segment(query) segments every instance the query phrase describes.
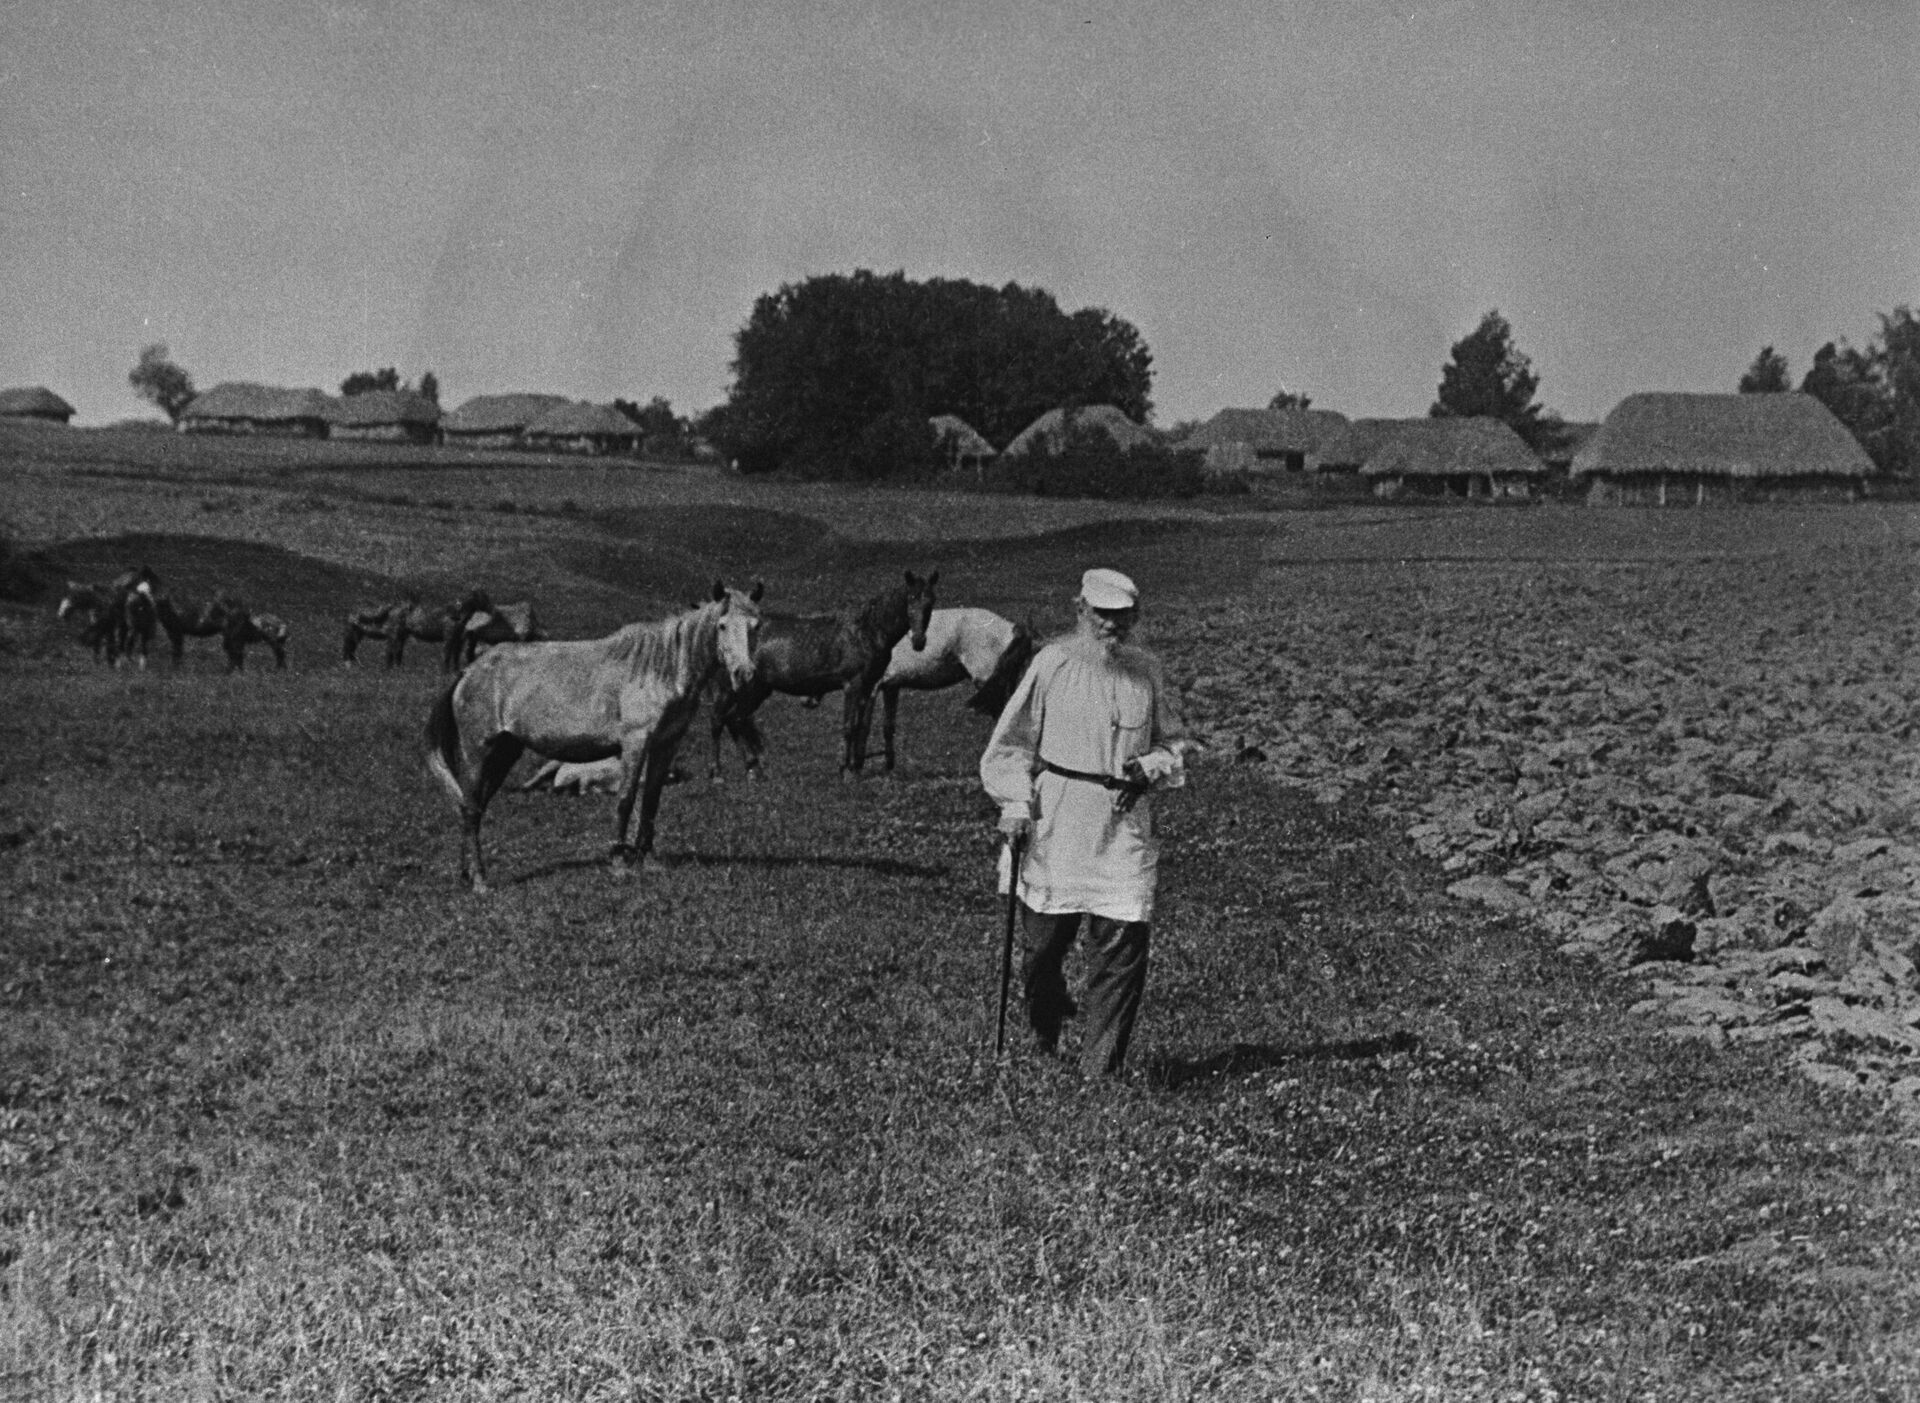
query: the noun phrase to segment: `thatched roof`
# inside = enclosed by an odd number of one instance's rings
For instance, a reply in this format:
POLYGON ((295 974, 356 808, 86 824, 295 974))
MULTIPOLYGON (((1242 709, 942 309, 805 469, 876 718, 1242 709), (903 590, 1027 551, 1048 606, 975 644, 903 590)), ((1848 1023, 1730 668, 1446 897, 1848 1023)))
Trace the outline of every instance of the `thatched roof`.
POLYGON ((1817 398, 1798 392, 1761 394, 1648 392, 1630 395, 1619 403, 1573 458, 1569 475, 1696 474, 1745 479, 1808 476, 1863 477, 1874 472, 1874 464, 1856 440, 1817 398))
POLYGON ((1230 408, 1219 411, 1213 418, 1182 440, 1178 447, 1185 449, 1204 449, 1235 444, 1248 444, 1256 454, 1311 454, 1348 423, 1344 415, 1328 410, 1296 409, 1244 409, 1230 408))
POLYGON ((1359 470, 1367 477, 1446 477, 1486 474, 1490 475, 1545 474, 1546 466, 1510 426, 1490 417, 1445 417, 1406 422, 1359 470))
POLYGON ((291 389, 244 382, 225 382, 197 395, 182 412, 182 419, 229 419, 262 422, 287 422, 312 419, 327 420, 331 418, 332 400, 319 389, 291 389))
POLYGON ((331 405, 330 419, 335 424, 346 427, 371 427, 408 424, 433 424, 438 422, 442 412, 436 403, 413 391, 401 390, 379 390, 337 398, 331 405))
POLYGON ((1366 418, 1349 422, 1328 436, 1314 453, 1312 466, 1319 470, 1359 469, 1405 427, 1429 422, 1423 419, 1366 418))
POLYGON ((517 433, 552 409, 569 404, 563 396, 544 394, 521 393, 475 396, 441 418, 441 427, 448 433, 517 433))
POLYGON ((570 438, 575 437, 614 437, 637 438, 642 432, 638 424, 610 405, 598 405, 587 402, 571 403, 562 402, 543 413, 526 426, 523 432, 530 437, 570 438))
POLYGON ((1159 442, 1158 436, 1151 430, 1130 419, 1123 411, 1112 405, 1097 405, 1073 409, 1055 408, 1044 413, 1017 436, 1002 452, 1006 455, 1023 455, 1043 441, 1055 453, 1065 446, 1069 426, 1096 428, 1106 433, 1122 449, 1159 442))
POLYGON ((43 386, 0 390, 0 416, 22 416, 70 418, 75 412, 74 408, 58 395, 43 386))
POLYGON ((962 419, 953 415, 939 415, 931 418, 930 423, 938 440, 951 451, 962 457, 987 458, 996 455, 990 442, 962 419))

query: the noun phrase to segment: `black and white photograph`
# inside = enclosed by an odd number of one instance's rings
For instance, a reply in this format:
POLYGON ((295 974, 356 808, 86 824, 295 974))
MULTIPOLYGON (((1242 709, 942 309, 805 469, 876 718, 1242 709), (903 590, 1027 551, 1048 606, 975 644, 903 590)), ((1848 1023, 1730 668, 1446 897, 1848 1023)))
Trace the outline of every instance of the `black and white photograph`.
POLYGON ((5 1403, 1181 1403, 1824 1403, 1920 1398, 1920 13, 1912 0, 837 1, 784 7, 725 0, 16 0, 0 9, 0 1391, 5 1403))

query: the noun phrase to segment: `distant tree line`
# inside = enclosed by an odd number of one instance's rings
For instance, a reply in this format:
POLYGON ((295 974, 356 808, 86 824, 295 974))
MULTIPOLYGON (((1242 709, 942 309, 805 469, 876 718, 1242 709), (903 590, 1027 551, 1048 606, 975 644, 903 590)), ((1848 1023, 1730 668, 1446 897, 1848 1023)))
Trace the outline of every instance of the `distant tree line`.
MULTIPOLYGON (((1900 475, 1920 474, 1920 317, 1903 303, 1878 317, 1879 329, 1864 348, 1856 348, 1844 340, 1827 342, 1817 350, 1799 388, 1820 400, 1848 428, 1882 472, 1900 475)), ((1770 345, 1762 348, 1737 385, 1743 393, 1783 392, 1792 388, 1787 358, 1770 345)))
POLYGON ((709 426, 725 451, 748 473, 787 468, 803 475, 885 476, 889 463, 919 463, 934 453, 929 418, 951 413, 998 445, 1003 445, 1049 408, 1112 404, 1140 422, 1151 416, 1151 354, 1135 326, 1098 308, 1066 313, 1048 291, 1010 283, 998 289, 958 279, 912 280, 902 273, 816 275, 760 297, 735 340, 734 381, 709 426))

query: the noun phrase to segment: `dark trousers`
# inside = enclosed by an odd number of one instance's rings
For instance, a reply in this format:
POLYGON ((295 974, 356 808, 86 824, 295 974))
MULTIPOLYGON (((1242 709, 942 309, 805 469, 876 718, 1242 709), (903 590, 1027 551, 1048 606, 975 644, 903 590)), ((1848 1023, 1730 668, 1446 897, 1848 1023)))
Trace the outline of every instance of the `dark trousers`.
POLYGON ((1145 987, 1150 925, 1081 914, 1043 914, 1021 905, 1026 945, 1023 973, 1029 1020, 1037 1045, 1048 1054, 1056 1048, 1061 1027, 1071 1008, 1062 966, 1085 918, 1089 925, 1088 970, 1084 1000, 1086 1036, 1081 1057, 1082 1070, 1089 1075, 1118 1073, 1123 1063, 1145 987))

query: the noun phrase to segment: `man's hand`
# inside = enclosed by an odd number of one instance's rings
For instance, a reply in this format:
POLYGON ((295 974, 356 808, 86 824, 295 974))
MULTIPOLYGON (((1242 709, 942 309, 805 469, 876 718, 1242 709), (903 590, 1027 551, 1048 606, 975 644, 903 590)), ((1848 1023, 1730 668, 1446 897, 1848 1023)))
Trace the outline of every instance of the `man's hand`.
POLYGON ((999 831, 1013 844, 1024 845, 1030 841, 1033 829, 1033 821, 1029 815, 1022 813, 1002 814, 998 824, 999 831))

